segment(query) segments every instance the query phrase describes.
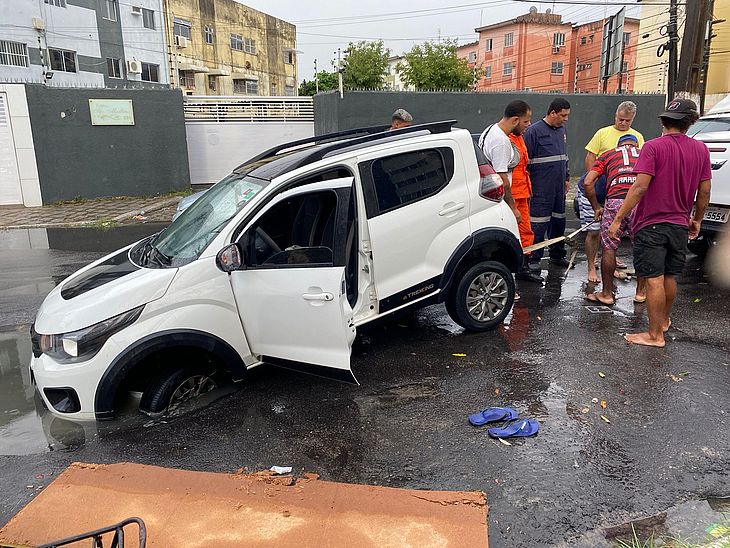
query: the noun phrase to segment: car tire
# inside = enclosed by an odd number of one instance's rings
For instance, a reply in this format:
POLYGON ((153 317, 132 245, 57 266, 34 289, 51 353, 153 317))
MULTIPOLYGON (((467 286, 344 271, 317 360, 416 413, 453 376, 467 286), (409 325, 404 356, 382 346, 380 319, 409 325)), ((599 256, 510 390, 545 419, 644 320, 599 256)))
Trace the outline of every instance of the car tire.
POLYGON ((218 385, 210 369, 202 367, 187 367, 189 368, 166 369, 153 378, 143 393, 139 407, 140 411, 149 415, 158 415, 175 408, 184 402, 192 400, 216 388, 218 385))
POLYGON ((710 242, 706 235, 700 235, 696 239, 688 241, 688 250, 694 254, 701 258, 705 258, 710 248, 710 242))
POLYGON ((465 271, 458 281, 447 302, 447 310, 454 321, 466 329, 479 332, 490 330, 501 324, 511 309, 514 301, 515 293, 515 282, 512 273, 501 263, 493 261, 486 261, 477 264, 465 271))

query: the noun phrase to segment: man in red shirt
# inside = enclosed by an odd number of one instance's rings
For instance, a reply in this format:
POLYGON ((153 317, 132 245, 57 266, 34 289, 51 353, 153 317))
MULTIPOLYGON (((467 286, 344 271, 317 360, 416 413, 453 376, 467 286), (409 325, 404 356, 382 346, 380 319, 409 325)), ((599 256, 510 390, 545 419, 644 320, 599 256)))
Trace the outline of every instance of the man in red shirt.
POLYGON ((687 241, 696 237, 710 196, 711 170, 709 151, 705 144, 688 137, 685 133, 699 117, 695 103, 685 99, 674 99, 659 117, 663 127, 663 136, 646 142, 634 168, 637 177, 608 231, 609 237, 617 239, 623 221, 636 206, 631 227, 634 234, 634 264, 637 275, 647 278, 647 310, 649 318, 648 332, 624 335, 628 343, 659 347, 665 347, 664 333, 671 326, 670 313, 677 291, 676 276, 683 270, 687 249, 687 241), (694 205, 694 216, 690 217, 694 205))
MULTIPOLYGON (((613 279, 616 267, 616 253, 621 240, 608 237, 608 230, 622 205, 630 188, 636 180, 636 175, 633 170, 639 156, 638 139, 634 134, 625 134, 619 138, 617 147, 606 152, 599 156, 584 180, 585 194, 595 213, 595 218, 600 220, 600 238, 603 249, 601 263, 602 291, 589 294, 586 299, 610 306, 615 303, 613 288, 613 279), (602 175, 606 175, 607 189, 604 207, 601 207, 596 194, 595 183, 602 175)), ((638 278, 635 302, 644 302, 646 298, 645 278, 638 278)), ((629 212, 621 224, 618 236, 630 235, 630 224, 633 212, 629 212)))

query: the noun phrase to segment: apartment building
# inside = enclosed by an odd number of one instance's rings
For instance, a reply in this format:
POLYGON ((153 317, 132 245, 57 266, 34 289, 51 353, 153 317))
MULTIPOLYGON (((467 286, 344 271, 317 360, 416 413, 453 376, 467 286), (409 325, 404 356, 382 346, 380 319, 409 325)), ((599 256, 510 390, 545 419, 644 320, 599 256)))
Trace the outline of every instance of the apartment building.
MULTIPOLYGON (((470 67, 480 68, 483 74, 474 87, 479 91, 514 90, 530 90, 546 92, 578 92, 595 93, 603 90, 600 77, 601 47, 603 32, 603 20, 580 25, 562 21, 562 15, 550 12, 540 13, 533 7, 529 13, 501 22, 474 29, 479 35, 478 41, 457 48, 457 56, 466 59, 470 67)), ((626 45, 622 86, 623 91, 632 89, 632 73, 636 65, 639 20, 626 18, 624 40, 626 45)), ((618 76, 608 80, 607 92, 615 92, 618 88, 618 76)))
POLYGON ((406 84, 402 79, 397 69, 398 65, 401 64, 406 63, 404 56, 391 56, 388 60, 388 65, 386 69, 385 84, 386 88, 393 91, 413 91, 415 88, 406 84))
POLYGON ((297 92, 296 29, 294 25, 231 0, 165 0, 166 26, 166 37, 170 53, 170 78, 173 85, 183 88, 186 94, 205 95, 239 95, 294 96, 297 92))
POLYGON ((15 0, 0 2, 0 78, 1 82, 35 82, 53 86, 74 87, 145 88, 168 84, 167 56, 164 36, 161 0, 135 0, 131 3, 114 0, 15 0))

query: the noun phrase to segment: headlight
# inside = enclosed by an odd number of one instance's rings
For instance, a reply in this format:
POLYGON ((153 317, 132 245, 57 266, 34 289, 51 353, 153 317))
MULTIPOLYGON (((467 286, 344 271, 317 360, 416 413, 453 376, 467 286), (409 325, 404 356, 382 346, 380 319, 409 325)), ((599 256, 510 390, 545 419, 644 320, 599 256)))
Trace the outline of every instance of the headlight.
POLYGON ((38 334, 40 351, 46 354, 56 361, 65 364, 85 361, 97 354, 104 344, 112 335, 135 322, 142 312, 144 305, 81 330, 62 334, 38 334))

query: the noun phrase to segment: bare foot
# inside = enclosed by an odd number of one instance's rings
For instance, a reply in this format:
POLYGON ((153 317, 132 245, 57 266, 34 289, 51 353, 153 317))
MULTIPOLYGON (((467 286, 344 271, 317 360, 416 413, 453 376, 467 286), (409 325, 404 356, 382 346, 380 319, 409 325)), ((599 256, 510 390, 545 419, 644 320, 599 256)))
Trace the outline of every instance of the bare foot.
POLYGON ((634 298, 634 303, 640 304, 645 302, 647 298, 646 295, 647 294, 636 294, 634 298))
POLYGON ((623 271, 615 270, 614 273, 614 278, 615 278, 622 281, 627 279, 628 275, 623 271))
POLYGON ((669 319, 665 326, 664 324, 662 327, 663 332, 667 332, 671 326, 672 324, 671 319, 669 319))
POLYGON ((649 333, 643 332, 645 333, 627 334, 624 335, 624 339, 630 344, 645 345, 645 346, 660 347, 660 348, 665 346, 665 341, 663 335, 659 338, 653 338, 649 333))
POLYGON ((588 274, 588 282, 591 283, 600 283, 601 280, 596 271, 589 271, 588 274))
POLYGON ((588 294, 585 298, 590 301, 602 304, 609 306, 613 306, 615 304, 615 300, 611 297, 607 297, 601 292, 592 293, 588 294))

